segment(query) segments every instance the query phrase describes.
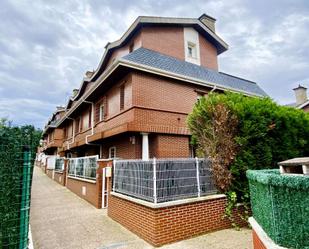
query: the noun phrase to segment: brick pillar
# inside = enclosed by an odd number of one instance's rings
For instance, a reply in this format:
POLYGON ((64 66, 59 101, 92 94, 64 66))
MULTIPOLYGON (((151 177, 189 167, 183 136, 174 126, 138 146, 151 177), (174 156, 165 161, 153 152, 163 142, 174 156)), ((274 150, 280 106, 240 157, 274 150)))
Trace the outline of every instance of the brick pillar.
POLYGON ((67 186, 66 185, 68 170, 68 165, 69 159, 64 159, 64 163, 63 176, 63 186, 67 186))
MULTIPOLYGON (((112 158, 111 160, 98 160, 98 166, 96 174, 96 183, 97 201, 98 199, 96 206, 98 208, 102 208, 102 190, 103 172, 103 168, 108 167, 112 167, 113 163, 113 162, 112 158)), ((111 177, 107 178, 106 179, 106 185, 108 189, 108 193, 111 191, 110 186, 111 177)), ((107 201, 106 199, 105 201, 107 201)))

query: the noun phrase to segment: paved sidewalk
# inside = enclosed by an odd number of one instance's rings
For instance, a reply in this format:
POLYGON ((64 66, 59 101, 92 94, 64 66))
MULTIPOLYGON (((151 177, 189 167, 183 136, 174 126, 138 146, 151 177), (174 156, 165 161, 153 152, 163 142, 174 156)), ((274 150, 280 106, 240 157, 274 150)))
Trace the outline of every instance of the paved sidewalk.
MULTIPOLYGON (((108 217, 105 210, 99 210, 94 207, 65 188, 47 177, 39 168, 35 167, 33 179, 31 206, 31 216, 30 220, 34 245, 34 249, 106 249, 118 249, 153 248, 153 247, 108 217)), ((237 231, 230 229, 213 233, 161 247, 167 249, 177 248, 182 249, 196 249, 200 248, 215 249, 252 249, 251 231, 247 230, 237 231)))

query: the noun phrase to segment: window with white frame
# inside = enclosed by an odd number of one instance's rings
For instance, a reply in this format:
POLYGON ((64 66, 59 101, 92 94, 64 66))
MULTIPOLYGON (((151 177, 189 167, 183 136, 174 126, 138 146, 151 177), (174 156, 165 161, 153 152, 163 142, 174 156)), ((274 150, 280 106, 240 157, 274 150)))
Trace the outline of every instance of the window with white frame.
POLYGON ((192 42, 188 42, 187 45, 187 47, 188 57, 195 58, 197 58, 197 51, 196 44, 192 42))
POLYGON ((104 104, 102 103, 99 108, 99 121, 103 121, 104 119, 104 104))
POLYGON ((116 158, 116 147, 110 147, 109 150, 109 158, 116 158))

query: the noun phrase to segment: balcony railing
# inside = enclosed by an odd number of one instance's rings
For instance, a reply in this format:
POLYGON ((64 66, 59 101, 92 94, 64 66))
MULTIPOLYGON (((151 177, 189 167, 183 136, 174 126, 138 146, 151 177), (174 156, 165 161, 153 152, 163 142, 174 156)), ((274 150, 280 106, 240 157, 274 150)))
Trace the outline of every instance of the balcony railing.
POLYGON ((96 180, 96 173, 98 156, 90 156, 88 157, 70 158, 69 160, 68 171, 68 175, 71 176, 79 178, 94 180, 96 180))
POLYGON ((213 182, 212 173, 210 167, 211 161, 207 159, 162 159, 158 160, 154 159, 146 161, 140 160, 115 160, 114 166, 113 191, 119 193, 154 203, 161 203, 165 202, 209 195, 216 194, 217 190, 213 182))

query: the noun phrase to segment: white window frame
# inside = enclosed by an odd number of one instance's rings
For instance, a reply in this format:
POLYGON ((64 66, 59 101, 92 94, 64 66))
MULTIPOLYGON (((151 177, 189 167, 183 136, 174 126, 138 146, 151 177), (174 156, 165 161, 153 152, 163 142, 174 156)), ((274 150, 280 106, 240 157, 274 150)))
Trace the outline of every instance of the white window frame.
POLYGON ((109 158, 116 158, 116 148, 117 147, 113 146, 109 148, 109 158), (114 156, 113 157, 111 156, 112 152, 113 149, 114 151, 114 156))
POLYGON ((197 45, 195 43, 188 41, 187 44, 187 49, 188 57, 190 58, 197 59, 197 45), (190 51, 191 48, 191 54, 190 54, 189 50, 190 51))
POLYGON ((104 103, 102 103, 101 105, 100 103, 99 110, 99 121, 103 121, 104 119, 104 103))

